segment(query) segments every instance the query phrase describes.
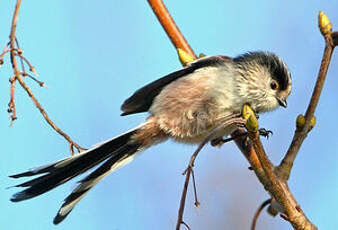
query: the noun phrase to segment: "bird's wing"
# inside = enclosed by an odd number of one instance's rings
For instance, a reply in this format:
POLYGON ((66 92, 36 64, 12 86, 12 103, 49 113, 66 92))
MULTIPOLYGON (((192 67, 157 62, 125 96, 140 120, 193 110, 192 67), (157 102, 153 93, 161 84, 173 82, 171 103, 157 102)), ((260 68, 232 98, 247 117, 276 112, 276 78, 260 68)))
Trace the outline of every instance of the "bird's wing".
POLYGON ((161 91, 164 87, 177 79, 185 76, 195 71, 196 70, 204 67, 221 65, 222 63, 231 61, 232 59, 228 57, 224 56, 208 56, 210 57, 205 57, 197 60, 191 63, 186 67, 182 69, 169 74, 159 79, 152 82, 136 91, 132 96, 125 100, 121 107, 122 112, 123 110, 122 116, 136 113, 145 112, 150 108, 152 104, 154 99, 161 91))

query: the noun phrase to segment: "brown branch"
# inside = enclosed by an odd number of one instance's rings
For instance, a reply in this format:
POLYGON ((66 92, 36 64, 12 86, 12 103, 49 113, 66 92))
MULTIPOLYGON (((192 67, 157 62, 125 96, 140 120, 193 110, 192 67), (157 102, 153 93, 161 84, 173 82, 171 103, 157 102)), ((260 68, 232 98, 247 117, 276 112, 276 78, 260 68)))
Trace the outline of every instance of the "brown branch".
MULTIPOLYGON (((249 162, 257 177, 264 187, 269 193, 281 206, 282 211, 287 213, 283 217, 288 216, 288 221, 293 225, 295 229, 317 229, 312 224, 300 210, 299 205, 294 198, 291 193, 286 182, 279 179, 274 173, 273 169, 274 167, 269 160, 260 141, 258 133, 251 133, 248 138, 243 139, 243 138, 236 139, 235 141, 237 145, 243 154, 249 162)), ((239 134, 245 132, 243 129, 239 129, 232 135, 234 136, 239 134)))
POLYGON ((0 65, 4 64, 3 63, 3 58, 6 53, 10 52, 10 49, 8 49, 8 45, 10 44, 6 44, 4 48, 2 53, 0 55, 0 65))
POLYGON ((149 5, 150 5, 157 17, 168 36, 176 49, 180 48, 189 54, 195 59, 197 58, 195 54, 186 40, 183 35, 178 28, 164 4, 162 0, 148 0, 149 5))
MULTIPOLYGON (((247 122, 241 118, 237 117, 235 117, 239 115, 232 115, 234 116, 229 116, 227 120, 212 131, 203 141, 198 147, 194 153, 191 157, 188 167, 186 169, 183 174, 187 175, 186 176, 186 177, 183 190, 181 197, 180 205, 179 210, 177 222, 176 226, 176 230, 180 230, 180 225, 185 222, 183 222, 183 216, 185 205, 186 195, 190 178, 190 176, 193 172, 194 163, 197 156, 203 147, 212 139, 215 134, 224 129, 228 126, 234 124, 241 125, 239 124, 243 125, 247 122)), ((195 200, 195 204, 198 208, 199 203, 196 204, 197 198, 195 200)))
POLYGON ((15 78, 16 80, 15 76, 14 76, 9 79, 10 83, 10 101, 8 105, 8 113, 10 114, 11 120, 10 126, 12 126, 14 121, 15 120, 17 119, 16 115, 15 98, 15 78))
POLYGON ((38 83, 40 87, 44 87, 45 85, 45 83, 41 81, 29 74, 25 72, 20 72, 20 73, 23 77, 27 77, 27 76, 37 83, 37 85, 38 83))
POLYGON ((11 26, 10 39, 10 45, 9 43, 10 49, 10 57, 14 74, 14 75, 10 80, 11 85, 10 88, 10 99, 8 111, 11 115, 11 124, 9 125, 12 125, 15 119, 17 119, 16 113, 15 100, 14 102, 15 86, 15 82, 18 76, 19 78, 20 76, 14 51, 15 49, 16 29, 17 22, 19 10, 21 2, 21 0, 17 0, 11 26))
POLYGON ((30 70, 36 75, 35 69, 26 58, 22 55, 23 51, 20 49, 19 44, 16 38, 16 29, 21 0, 17 0, 13 17, 11 27, 9 46, 8 50, 6 45, 3 52, 0 56, 1 61, 3 57, 7 52, 10 52, 10 58, 14 75, 14 76, 9 79, 11 84, 10 89, 10 99, 8 111, 11 115, 11 126, 16 118, 16 110, 14 98, 15 90, 15 83, 17 80, 31 98, 35 105, 43 116, 49 125, 57 132, 61 135, 69 142, 70 146, 71 153, 73 154, 73 146, 79 151, 85 150, 77 144, 65 133, 53 123, 34 95, 30 89, 23 80, 20 76, 29 76, 41 86, 43 86, 44 83, 40 81, 26 73, 24 67, 24 62, 28 65, 30 70), (17 62, 16 57, 20 57, 22 71, 19 71, 18 63, 17 62))
MULTIPOLYGON (((17 79, 22 87, 24 88, 27 93, 31 98, 35 105, 43 116, 49 125, 57 132, 61 135, 70 143, 71 147, 74 146, 78 151, 79 152, 83 150, 85 150, 84 149, 74 142, 70 137, 54 124, 48 116, 47 114, 35 97, 30 89, 22 79, 20 75, 17 78, 17 79)), ((73 151, 70 152, 73 153, 73 151)))
MULTIPOLYGON (((251 142, 249 140, 248 136, 246 136, 242 138, 235 139, 235 142, 237 146, 250 163, 251 167, 251 168, 255 173, 263 185, 268 183, 268 178, 267 178, 265 173, 254 149, 251 142)), ((233 131, 232 137, 233 137, 239 136, 247 132, 242 128, 241 128, 234 132, 233 131)))
MULTIPOLYGON (((22 56, 23 51, 24 50, 20 49, 19 43, 17 39, 18 38, 15 38, 15 42, 17 47, 17 52, 20 57, 22 56)), ((22 58, 20 58, 21 68, 23 73, 24 72, 25 74, 25 69, 24 62, 22 58)))
MULTIPOLYGON (((29 70, 35 75, 38 76, 38 74, 37 74, 35 69, 28 60, 28 59, 23 56, 20 54, 19 56, 21 61, 23 62, 23 61, 29 66, 29 70)), ((23 72, 25 72, 24 70, 23 72)))
POLYGON ((338 32, 334 32, 334 33, 326 35, 324 38, 326 43, 324 52, 318 76, 311 99, 310 100, 305 116, 305 125, 301 128, 297 128, 290 146, 286 154, 277 168, 276 171, 281 179, 288 180, 294 161, 304 140, 305 140, 310 129, 310 124, 319 100, 325 80, 333 51, 336 45, 338 45, 338 32))
POLYGON ((256 224, 259 216, 261 212, 266 206, 270 204, 272 199, 271 198, 267 200, 262 203, 256 211, 254 216, 253 219, 251 227, 251 230, 255 230, 256 228, 256 224))
POLYGON ((194 203, 196 208, 197 208, 199 207, 200 203, 198 200, 196 185, 195 175, 193 170, 191 170, 193 185, 193 189, 194 193, 195 201, 194 203))
POLYGON ((189 226, 183 221, 182 220, 182 224, 189 230, 191 230, 189 226))
MULTIPOLYGON (((266 184, 264 184, 264 187, 275 196, 279 197, 283 197, 283 194, 281 194, 281 188, 280 190, 278 179, 274 172, 274 167, 273 165, 268 158, 263 147, 259 137, 259 132, 249 133, 249 137, 252 142, 254 148, 257 155, 259 161, 264 172, 264 173, 268 179, 266 184)), ((282 205, 284 206, 288 201, 282 200, 282 205)), ((279 202, 278 198, 276 198, 279 202)))
POLYGON ((250 133, 249 137, 252 142, 253 146, 266 176, 267 181, 263 183, 265 189, 275 198, 277 202, 281 205, 285 212, 283 216, 288 218, 287 219, 295 229, 313 230, 317 229, 307 218, 300 208, 296 201, 289 190, 288 186, 286 182, 278 178, 274 171, 274 167, 269 160, 266 154, 261 142, 259 138, 259 134, 257 133, 250 133))

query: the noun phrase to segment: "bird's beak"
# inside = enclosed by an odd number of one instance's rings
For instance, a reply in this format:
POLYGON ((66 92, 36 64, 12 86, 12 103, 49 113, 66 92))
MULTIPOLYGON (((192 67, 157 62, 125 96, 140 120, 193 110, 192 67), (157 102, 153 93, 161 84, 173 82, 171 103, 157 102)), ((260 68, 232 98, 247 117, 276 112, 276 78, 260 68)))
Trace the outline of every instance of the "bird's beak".
POLYGON ((278 97, 276 97, 277 101, 278 101, 279 105, 285 108, 287 107, 287 103, 285 99, 284 100, 278 97))

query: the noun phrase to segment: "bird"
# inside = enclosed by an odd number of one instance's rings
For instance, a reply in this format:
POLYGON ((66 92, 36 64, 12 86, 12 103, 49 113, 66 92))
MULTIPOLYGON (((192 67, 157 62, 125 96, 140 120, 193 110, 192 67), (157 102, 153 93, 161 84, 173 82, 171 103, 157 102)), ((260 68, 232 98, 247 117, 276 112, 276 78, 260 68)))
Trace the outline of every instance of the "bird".
MULTIPOLYGON (((248 104, 257 114, 273 110, 280 106, 287 107, 287 99, 291 91, 291 75, 288 68, 281 58, 274 53, 262 51, 248 52, 233 58, 221 55, 215 56, 208 56, 195 60, 180 70, 173 72, 146 85, 138 90, 121 105, 122 116, 145 112, 150 114, 142 124, 118 136, 96 145, 89 149, 72 156, 47 165, 34 168, 22 173, 11 175, 12 178, 39 176, 17 185, 14 187, 24 187, 22 191, 15 193, 11 198, 12 203, 29 199, 47 192, 96 166, 95 170, 78 182, 77 187, 65 199, 53 221, 54 224, 58 224, 65 219, 75 206, 87 193, 93 187, 105 176, 133 160, 141 151, 170 138, 175 141, 190 144, 197 144, 202 142, 216 127, 225 122, 228 117, 234 114, 240 113, 243 105, 248 104)), ((215 134, 215 138, 230 135, 238 126, 230 125, 215 134)))

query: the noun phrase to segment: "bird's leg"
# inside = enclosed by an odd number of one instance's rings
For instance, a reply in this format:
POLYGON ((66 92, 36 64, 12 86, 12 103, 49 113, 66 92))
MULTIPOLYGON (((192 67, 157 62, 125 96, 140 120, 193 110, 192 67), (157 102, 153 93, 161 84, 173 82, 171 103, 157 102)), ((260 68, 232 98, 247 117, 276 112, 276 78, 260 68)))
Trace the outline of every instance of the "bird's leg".
POLYGON ((234 136, 227 138, 219 137, 214 139, 210 141, 211 145, 211 146, 216 147, 214 146, 220 147, 225 143, 229 142, 238 138, 245 136, 247 136, 248 133, 246 132, 247 133, 243 133, 239 135, 234 136))
POLYGON ((264 128, 260 128, 258 131, 260 135, 261 136, 266 137, 268 139, 271 133, 272 136, 273 134, 274 133, 270 130, 267 130, 264 128))
MULTIPOLYGON (((212 144, 210 145, 216 147, 214 146, 220 147, 225 143, 229 142, 241 137, 249 135, 248 134, 248 132, 238 135, 227 138, 220 137, 213 139, 209 142, 212 144)), ((273 134, 274 133, 270 130, 266 130, 265 128, 260 128, 258 131, 260 135, 267 138, 268 139, 271 133, 272 136, 273 134)))

